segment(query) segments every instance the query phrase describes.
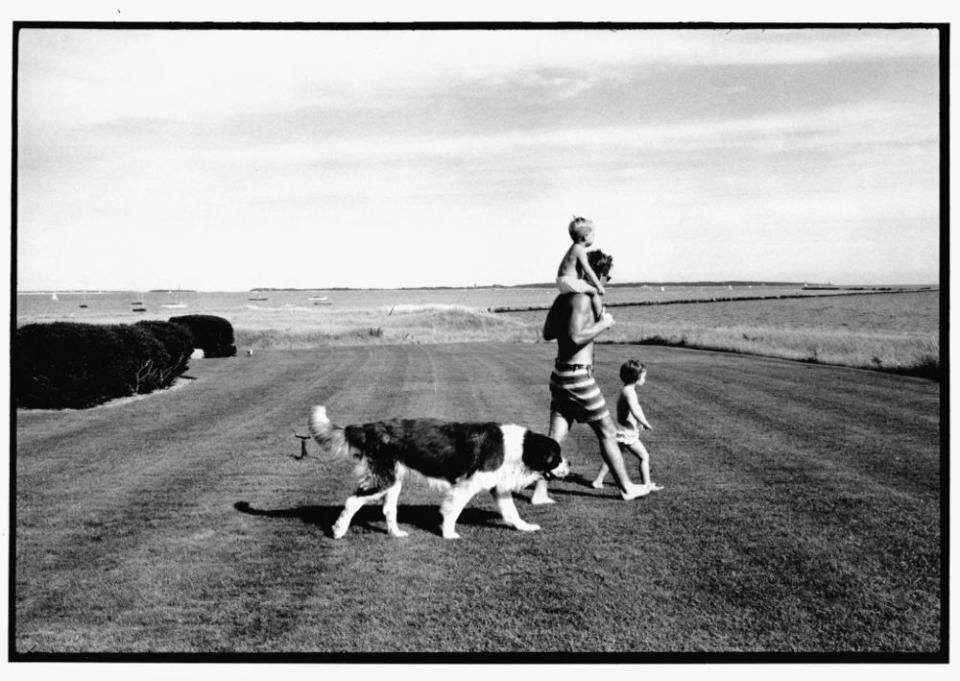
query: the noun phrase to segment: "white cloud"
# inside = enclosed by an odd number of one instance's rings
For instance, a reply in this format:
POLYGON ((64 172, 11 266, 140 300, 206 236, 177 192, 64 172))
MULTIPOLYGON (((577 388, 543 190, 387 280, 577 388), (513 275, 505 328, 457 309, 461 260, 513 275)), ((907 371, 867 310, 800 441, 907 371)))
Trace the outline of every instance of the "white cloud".
MULTIPOLYGON (((552 31, 160 31, 52 30, 22 30, 20 36, 21 117, 32 124, 63 121, 103 121, 142 116, 188 120, 244 112, 268 112, 323 103, 344 107, 364 107, 393 96, 409 97, 456 80, 475 78, 496 79, 508 74, 546 69, 605 74, 657 64, 783 64, 937 54, 937 34, 929 30, 842 30, 728 31, 716 30, 552 31)), ((588 86, 589 80, 570 81, 570 94, 588 86)))
MULTIPOLYGON (((787 64, 908 57, 936 55, 936 34, 920 31, 660 32, 277 32, 24 32, 21 37, 19 273, 25 288, 108 287, 154 288, 175 267, 183 274, 167 284, 206 289, 275 286, 512 283, 548 280, 566 241, 563 225, 573 211, 588 215, 602 224, 601 246, 618 254, 618 279, 782 276, 808 268, 813 281, 859 257, 854 244, 873 238, 867 270, 894 271, 898 251, 936 272, 937 110, 924 89, 918 97, 898 99, 904 71, 882 101, 869 94, 822 98, 789 107, 728 108, 722 114, 631 119, 589 109, 536 126, 542 107, 516 124, 500 124, 477 98, 457 102, 476 113, 440 130, 430 110, 479 82, 503 84, 499 91, 521 110, 529 93, 545 91, 574 102, 599 81, 662 64, 787 64), (334 107, 368 115, 354 128, 336 116, 314 123, 312 115, 334 107), (375 125, 383 116, 419 116, 408 129, 375 125), (386 100, 393 106, 416 102, 420 109, 382 112, 386 100), (891 227, 892 223, 913 237, 905 246, 891 227), (330 120, 343 127, 328 135, 322 125, 330 120)), ((713 70, 702 70, 661 109, 684 111, 713 70)), ((715 81, 738 98, 756 97, 757 80, 744 84, 715 81)), ((883 67, 869 71, 883 90, 883 67)), ((822 86, 851 92, 842 80, 822 86)))

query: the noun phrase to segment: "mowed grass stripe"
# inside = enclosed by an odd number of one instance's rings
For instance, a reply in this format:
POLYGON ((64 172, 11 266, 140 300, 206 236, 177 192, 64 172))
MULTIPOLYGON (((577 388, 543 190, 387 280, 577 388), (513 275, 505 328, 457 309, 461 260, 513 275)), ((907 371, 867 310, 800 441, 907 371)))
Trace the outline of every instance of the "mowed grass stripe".
MULTIPOLYGON (((168 437, 158 438, 155 433, 163 430, 147 400, 96 410, 101 426, 98 438, 63 435, 60 449, 47 449, 46 457, 57 460, 64 477, 21 474, 18 478, 18 574, 31 574, 39 560, 56 573, 45 585, 34 607, 43 612, 70 610, 69 601, 86 598, 86 579, 103 580, 100 570, 115 572, 130 564, 138 572, 148 565, 130 557, 141 543, 155 544, 157 535, 189 536, 193 525, 203 525, 204 514, 195 504, 204 487, 214 487, 225 477, 224 472, 235 460, 229 442, 241 439, 242 423, 264 423, 258 416, 261 404, 272 405, 270 400, 237 399, 225 376, 240 367, 264 387, 260 398, 281 386, 290 386, 296 375, 302 375, 302 358, 292 365, 279 361, 258 365, 210 361, 197 371, 197 384, 159 397, 180 399, 180 406, 164 413, 168 437), (154 435, 143 440, 128 434, 153 431, 154 435), (69 465, 76 460, 85 462, 79 467, 69 465), (240 403, 253 413, 237 408, 240 403), (32 550, 39 541, 46 545, 32 550)), ((144 588, 107 593, 102 603, 79 609, 92 619, 144 606, 144 588)), ((357 367, 343 363, 328 383, 339 386, 357 367)), ((25 586, 17 594, 25 613, 31 608, 31 590, 25 586)), ((359 348, 357 362, 361 364, 369 350, 359 348)), ((29 438, 21 434, 19 446, 29 448, 29 438)), ((218 505, 221 515, 231 505, 218 505)))
POLYGON ((918 491, 938 493, 939 439, 939 385, 926 380, 880 375, 865 378, 862 370, 829 369, 785 361, 730 356, 706 351, 685 350, 672 352, 687 359, 675 372, 672 364, 653 364, 647 386, 640 390, 641 400, 654 424, 666 418, 668 428, 659 428, 645 436, 652 441, 673 436, 689 423, 692 438, 707 427, 716 428, 713 440, 748 441, 752 431, 786 434, 787 438, 807 445, 802 458, 814 463, 836 457, 845 465, 901 488, 905 484, 918 491), (929 455, 910 459, 898 453, 919 448, 929 455), (688 396, 691 404, 678 411, 673 403, 688 396), (711 365, 721 356, 727 368, 721 372, 711 365), (713 407, 719 400, 723 408, 713 407))
MULTIPOLYGON (((807 629, 808 629, 807 633, 810 634, 820 631, 820 629, 816 626, 808 626, 807 629)), ((817 557, 818 559, 820 555, 816 555, 810 560, 806 562, 809 563, 813 563, 817 557)), ((786 552, 785 555, 793 555, 797 553, 796 551, 791 552, 786 552)), ((749 617, 743 617, 747 621, 751 621, 755 618, 749 617)), ((801 567, 805 568, 809 567, 806 563, 802 564, 801 563, 801 567)), ((808 620, 813 621, 817 618, 809 617, 808 616, 808 620)), ((782 649, 784 647, 782 643, 778 646, 782 649)), ((791 646, 787 645, 786 647, 788 650, 791 646)), ((565 641, 569 642, 569 637, 565 641)), ((759 639, 757 639, 762 641, 762 637, 759 639)), ((371 644, 372 642, 367 641, 371 644)), ((794 626, 797 628, 797 625, 794 626)))
MULTIPOLYGON (((61 503, 70 496, 86 505, 96 506, 99 496, 110 500, 127 491, 161 489, 164 476, 195 478, 197 474, 216 473, 216 465, 225 463, 232 444, 249 442, 249 431, 262 436, 264 417, 280 407, 270 393, 288 394, 290 386, 302 372, 302 359, 292 364, 276 361, 260 365, 245 365, 246 379, 263 386, 255 396, 242 389, 230 391, 230 377, 238 367, 227 360, 213 360, 199 371, 197 381, 187 387, 120 405, 96 408, 94 416, 99 426, 94 432, 86 428, 75 434, 56 423, 56 412, 45 413, 46 420, 18 430, 18 495, 41 495, 40 502, 61 503), (38 445, 32 436, 38 429, 41 433, 38 445)), ((352 373, 352 367, 343 366, 341 378, 352 373)))
MULTIPOLYGON (((242 509, 227 521, 216 567, 204 580, 225 583, 236 598, 208 617, 215 621, 219 639, 206 641, 201 649, 258 651, 289 650, 289 641, 301 634, 310 644, 300 650, 323 650, 323 643, 310 615, 314 612, 335 613, 339 599, 327 591, 326 576, 335 567, 323 560, 324 546, 329 542, 328 531, 344 499, 355 489, 354 460, 318 457, 316 445, 308 443, 309 458, 299 461, 274 459, 269 465, 273 469, 269 479, 254 479, 244 499, 252 499, 251 512, 242 509), (247 538, 240 547, 230 539, 238 534, 247 538), (277 556, 286 556, 279 564, 277 556)), ((343 381, 343 390, 308 402, 306 407, 295 407, 301 422, 305 424, 312 404, 325 404, 332 419, 344 424, 376 410, 376 404, 389 411, 385 403, 403 396, 390 396, 389 386, 404 385, 413 348, 374 347, 355 373, 343 381)), ((324 361, 316 367, 323 383, 335 377, 332 371, 339 364, 348 364, 361 349, 348 347, 324 353, 324 361)))
MULTIPOLYGON (((936 524, 927 521, 937 515, 936 447, 921 448, 917 463, 929 473, 923 493, 897 488, 897 478, 888 470, 876 475, 861 459, 888 436, 881 427, 859 433, 838 452, 798 416, 810 411, 784 393, 771 400, 764 381, 751 397, 737 384, 739 372, 693 369, 683 370, 689 375, 661 376, 659 397, 675 408, 666 414, 669 440, 656 444, 664 422, 650 414, 658 430, 646 438, 653 453, 655 477, 686 498, 675 521, 700 528, 699 541, 714 542, 708 553, 729 557, 728 571, 737 578, 717 581, 715 572, 704 586, 705 593, 722 595, 736 606, 782 603, 792 631, 805 630, 802 640, 815 639, 812 649, 829 649, 836 632, 822 626, 822 609, 832 609, 831 621, 848 614, 843 609, 860 590, 877 597, 890 592, 890 575, 907 571, 921 586, 925 609, 905 607, 917 593, 888 598, 873 614, 866 608, 861 617, 872 617, 865 638, 876 638, 885 632, 890 646, 902 641, 904 632, 922 628, 926 637, 936 637, 938 624, 939 539, 936 524), (730 533, 725 525, 742 518, 754 519, 738 533, 730 533), (684 464, 676 473, 681 489, 672 484, 671 466, 684 464), (863 535, 874 535, 880 544, 861 545, 863 535), (922 626, 914 618, 918 609, 926 613, 922 626), (862 513, 869 508, 886 509, 883 513, 862 513)), ((796 648, 784 640, 771 640, 771 634, 788 630, 781 627, 758 634, 757 649, 796 648)), ((855 398, 836 385, 825 391, 813 390, 822 401, 827 395, 843 404, 855 398)), ((912 410, 906 410, 899 418, 912 420, 912 410)), ((922 441, 936 442, 935 433, 930 433, 922 441)))
MULTIPOLYGON (((552 346, 543 345, 371 346, 256 356, 283 364, 284 387, 255 371, 231 373, 222 406, 241 411, 245 420, 208 414, 226 429, 191 435, 219 467, 208 478, 171 480, 169 515, 155 513, 163 499, 152 498, 143 514, 130 494, 119 498, 115 516, 131 544, 117 538, 106 555, 88 546, 95 538, 77 534, 76 571, 36 559, 58 538, 39 533, 18 579, 38 594, 52 581, 58 593, 75 586, 76 596, 37 608, 18 607, 18 649, 52 650, 447 651, 545 650, 628 651, 713 650, 935 650, 937 646, 936 568, 930 528, 937 528, 936 479, 904 489, 891 505, 886 482, 871 479, 848 462, 864 457, 891 433, 880 428, 850 434, 841 397, 836 411, 811 409, 810 394, 826 401, 840 384, 851 394, 872 393, 878 374, 860 371, 810 384, 805 366, 776 361, 753 373, 749 358, 646 347, 640 359, 651 364, 650 384, 640 396, 656 429, 645 438, 654 458, 654 474, 668 489, 636 502, 619 502, 612 487, 596 492, 577 478, 553 485, 556 506, 535 508, 519 500, 520 515, 545 529, 528 536, 499 526, 493 501, 478 497, 461 517, 462 542, 443 542, 438 536, 437 493, 414 481, 401 498, 400 525, 412 533, 406 541, 386 537, 379 507, 365 508, 347 538, 337 543, 325 535, 353 483, 350 462, 289 459, 299 446, 287 429, 302 423, 322 386, 342 386, 327 395, 333 420, 344 423, 394 416, 441 413, 451 419, 486 420, 506 409, 527 425, 545 427, 552 346), (809 415, 847 452, 827 459, 844 487, 822 489, 823 476, 793 476, 792 452, 810 444, 807 434, 793 442, 791 427, 801 432, 809 415), (785 403, 782 413, 759 414, 766 399, 785 403), (764 396, 739 407, 735 394, 764 396), (789 398, 791 375, 801 398, 789 398), (249 512, 232 507, 248 500, 249 512), (222 438, 233 448, 224 457, 222 438), (98 560, 81 562, 87 551, 98 560)), ((936 428, 928 418, 939 392, 893 376, 889 407, 919 429, 904 452, 925 463, 936 459, 936 428)), ((580 475, 592 475, 599 462, 595 440, 586 426, 575 426, 565 448, 580 475)), ((608 401, 616 395, 621 355, 604 345, 597 350, 597 371, 608 401)), ((871 403, 852 412, 862 421, 889 416, 871 403)), ((38 452, 23 463, 28 470, 43 455, 38 452)))
MULTIPOLYGON (((318 558, 318 552, 342 500, 354 489, 353 461, 316 458, 316 446, 310 443, 308 460, 297 462, 274 451, 253 451, 247 459, 248 473, 240 472, 245 462, 238 460, 234 496, 227 490, 206 504, 234 511, 221 519, 221 528, 214 542, 207 542, 202 551, 209 555, 204 572, 194 577, 193 595, 227 591, 236 597, 199 613, 201 637, 179 641, 189 649, 262 651, 280 649, 305 619, 303 610, 323 602, 327 611, 336 604, 325 592, 314 598, 316 590, 324 591, 323 576, 328 569, 318 558), (335 498, 335 505, 318 506, 319 501, 335 498), (279 555, 288 556, 281 564, 276 561, 279 555)), ((318 354, 305 388, 290 386, 285 410, 293 414, 298 432, 304 432, 310 406, 323 402, 338 421, 337 412, 357 413, 383 402, 384 386, 403 385, 409 359, 407 350, 376 348, 344 348, 318 354), (340 385, 344 388, 331 393, 319 392, 317 386, 340 385), (339 375, 344 365, 354 370, 346 377, 339 375)), ((281 438, 292 450, 298 446, 286 430, 281 438)), ((315 631, 310 627, 314 650, 319 649, 315 631)))
MULTIPOLYGON (((285 564, 280 584, 305 579, 317 590, 311 599, 306 596, 307 590, 297 588, 299 598, 292 601, 272 599, 269 606, 260 605, 261 621, 288 622, 298 616, 297 626, 281 635, 273 625, 274 640, 263 644, 262 631, 251 634, 251 649, 283 643, 297 650, 382 650, 386 646, 397 650, 397 643, 407 637, 407 649, 423 649, 424 626, 433 631, 442 650, 449 635, 450 621, 456 614, 440 617, 435 611, 446 595, 460 586, 464 578, 454 550, 443 549, 447 558, 440 567, 421 555, 394 551, 416 540, 424 551, 438 540, 439 521, 438 504, 441 495, 427 487, 418 476, 411 476, 405 485, 400 512, 400 524, 412 529, 416 538, 399 544, 387 537, 379 506, 365 508, 357 517, 349 539, 354 547, 346 552, 328 541, 305 542, 298 560, 285 564), (370 616, 378 625, 368 626, 363 612, 347 617, 336 606, 341 603, 352 604, 394 602, 403 594, 403 607, 392 609, 405 615, 402 619, 383 619, 378 606, 370 616), (357 637, 357 628, 366 628, 363 636, 357 637)), ((479 356, 463 362, 463 352, 456 347, 440 347, 437 353, 402 346, 393 349, 400 357, 410 385, 415 385, 421 397, 401 403, 389 402, 378 416, 385 418, 433 414, 455 418, 458 409, 466 410, 474 420, 495 419, 482 408, 492 391, 479 389, 475 361, 488 362, 487 351, 477 348, 479 356), (479 395, 481 405, 473 402, 479 395)), ((340 475, 340 486, 332 497, 333 504, 295 508, 295 514, 321 521, 323 534, 339 510, 341 502, 353 489, 353 477, 340 475)), ((463 522, 472 526, 478 523, 506 533, 510 530, 495 527, 497 516, 494 501, 484 494, 464 513, 463 522)), ((492 377, 504 405, 514 402, 510 385, 499 376, 492 377)), ((315 474, 325 478, 337 462, 320 462, 315 474)), ((274 541, 299 542, 303 534, 288 536, 284 527, 283 536, 274 541)), ((496 625, 487 617, 486 630, 496 625)), ((249 631, 238 631, 239 637, 248 637, 249 631)), ((503 645, 514 639, 508 635, 503 645)))

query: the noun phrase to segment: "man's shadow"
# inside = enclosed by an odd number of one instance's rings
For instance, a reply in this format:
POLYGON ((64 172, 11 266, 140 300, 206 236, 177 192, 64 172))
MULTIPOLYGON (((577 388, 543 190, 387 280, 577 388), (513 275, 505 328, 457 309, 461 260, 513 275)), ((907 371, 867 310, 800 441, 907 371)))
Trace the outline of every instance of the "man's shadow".
MULTIPOLYGON (((236 510, 247 515, 286 519, 293 518, 322 529, 326 536, 332 537, 332 527, 343 509, 342 505, 313 506, 313 505, 282 509, 261 509, 255 508, 245 501, 238 501, 233 505, 236 510)), ((398 510, 398 524, 412 526, 441 537, 441 517, 438 505, 399 505, 398 510)), ((350 528, 359 527, 371 532, 388 533, 381 503, 371 503, 362 507, 353 518, 350 528)), ((499 512, 481 508, 465 508, 457 521, 457 525, 482 526, 495 526, 502 523, 499 512)))
MULTIPOLYGON (((578 473, 572 473, 562 479, 558 480, 551 480, 548 485, 550 495, 566 496, 597 497, 605 496, 603 489, 592 488, 592 479, 578 473), (581 489, 576 489, 579 487, 586 488, 586 491, 581 489)), ((522 497, 519 494, 515 494, 518 499, 522 497)), ((609 481, 606 488, 610 488, 609 481)))

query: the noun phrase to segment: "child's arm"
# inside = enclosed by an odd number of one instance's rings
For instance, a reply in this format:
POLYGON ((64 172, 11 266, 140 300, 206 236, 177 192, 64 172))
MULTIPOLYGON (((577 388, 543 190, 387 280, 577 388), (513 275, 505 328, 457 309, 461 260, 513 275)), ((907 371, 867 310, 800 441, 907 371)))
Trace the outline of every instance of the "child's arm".
POLYGON ((601 295, 605 295, 605 290, 601 283, 589 264, 585 248, 581 245, 577 244, 575 247, 575 252, 577 260, 586 280, 597 289, 597 292, 601 295))
POLYGON ((640 405, 638 399, 634 390, 626 390, 625 392, 627 401, 631 412, 636 420, 644 429, 652 430, 652 426, 647 421, 640 405))

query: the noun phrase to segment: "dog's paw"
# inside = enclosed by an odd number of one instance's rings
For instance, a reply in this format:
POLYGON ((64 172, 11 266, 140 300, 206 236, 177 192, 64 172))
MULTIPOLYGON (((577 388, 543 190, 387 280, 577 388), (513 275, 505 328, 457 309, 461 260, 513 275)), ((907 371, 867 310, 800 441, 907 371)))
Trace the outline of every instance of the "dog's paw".
POLYGON ((332 529, 332 535, 334 539, 342 539, 346 534, 348 528, 343 526, 338 525, 334 525, 332 529))
POLYGON ((391 530, 390 533, 393 537, 402 538, 410 536, 408 532, 401 530, 397 529, 395 530, 391 530))
POLYGON ((525 522, 522 521, 514 524, 514 528, 520 531, 525 532, 531 532, 540 530, 542 528, 538 525, 525 522))
POLYGON ((531 498, 530 503, 533 505, 545 505, 552 504, 556 503, 555 500, 545 495, 539 496, 535 495, 531 498))
POLYGON ((444 531, 442 535, 444 539, 460 539, 461 537, 457 532, 453 531, 444 531))

